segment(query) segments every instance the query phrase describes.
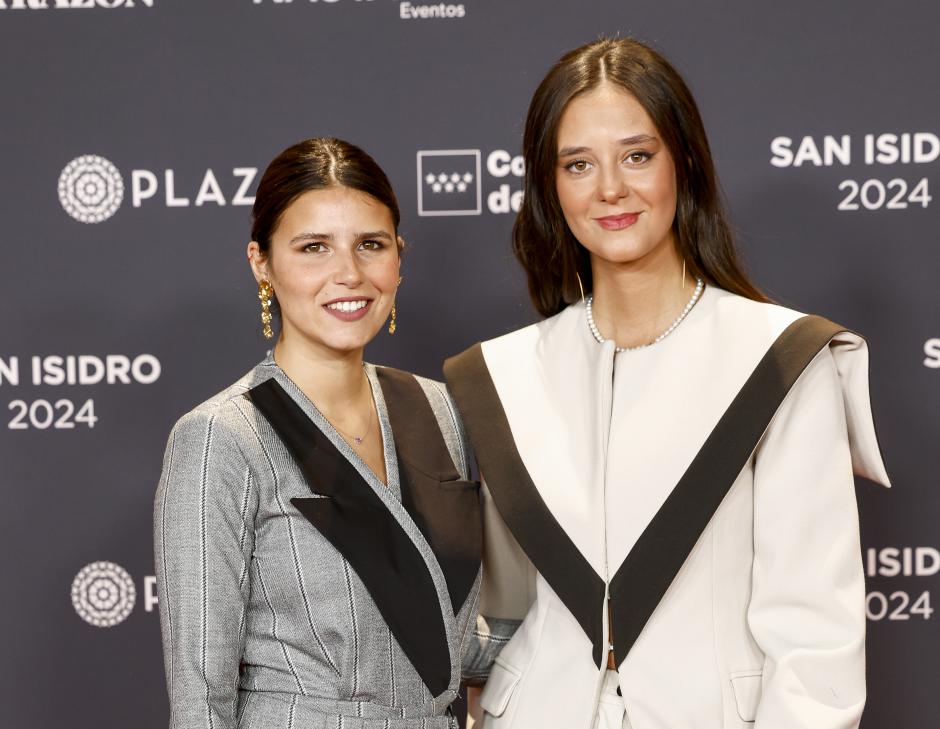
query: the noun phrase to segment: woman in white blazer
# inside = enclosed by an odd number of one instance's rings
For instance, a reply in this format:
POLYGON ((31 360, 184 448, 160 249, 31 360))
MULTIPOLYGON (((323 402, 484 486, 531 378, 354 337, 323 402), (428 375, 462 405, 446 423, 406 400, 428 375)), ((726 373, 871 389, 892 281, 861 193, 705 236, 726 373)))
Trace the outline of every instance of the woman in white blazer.
POLYGON ((704 127, 690 91, 666 59, 633 39, 600 40, 565 55, 536 90, 525 126, 525 201, 514 229, 514 251, 526 271, 532 299, 545 321, 476 346, 447 362, 445 374, 477 455, 485 486, 485 540, 481 636, 499 651, 480 699, 485 729, 627 727, 642 729, 849 729, 858 725, 864 703, 864 588, 853 472, 888 486, 873 426, 868 391, 868 356, 864 340, 832 322, 771 304, 747 278, 739 262, 722 208, 704 127), (521 620, 512 637, 498 631, 521 620))

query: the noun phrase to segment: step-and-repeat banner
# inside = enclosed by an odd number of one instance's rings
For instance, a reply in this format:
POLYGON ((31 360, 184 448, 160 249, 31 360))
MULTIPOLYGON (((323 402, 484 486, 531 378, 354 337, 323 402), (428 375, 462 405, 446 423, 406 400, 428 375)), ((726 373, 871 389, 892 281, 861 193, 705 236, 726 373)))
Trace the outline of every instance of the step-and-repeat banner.
POLYGON ((0 445, 3 650, 0 671, 3 727, 161 728, 167 719, 151 541, 152 502, 168 430, 179 415, 232 382, 264 355, 256 290, 245 259, 250 207, 260 173, 276 152, 305 137, 334 134, 363 146, 387 169, 400 198, 407 249, 396 335, 381 334, 368 353, 369 359, 438 377, 444 357, 533 320, 521 272, 509 253, 509 232, 521 195, 520 133, 529 98, 542 75, 562 52, 602 35, 633 35, 658 47, 683 71, 701 105, 741 244, 754 278, 779 302, 842 322, 870 338, 875 414, 895 488, 891 492, 859 480, 869 625, 869 699, 863 729, 919 729, 940 726, 940 493, 940 198, 940 102, 935 78, 940 67, 940 5, 919 1, 787 2, 644 0, 0 0, 0 277, 0 445))

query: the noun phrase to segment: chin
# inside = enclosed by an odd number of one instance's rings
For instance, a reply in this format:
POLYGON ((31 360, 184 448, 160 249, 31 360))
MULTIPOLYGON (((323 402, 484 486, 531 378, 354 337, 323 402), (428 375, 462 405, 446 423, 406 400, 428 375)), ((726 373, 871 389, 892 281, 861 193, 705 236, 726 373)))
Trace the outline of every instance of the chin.
POLYGON ((372 328, 364 325, 355 327, 343 326, 337 326, 336 322, 329 321, 325 322, 315 322, 311 327, 310 323, 300 331, 301 337, 309 342, 337 352, 350 352, 364 348, 374 337, 377 331, 372 328))
POLYGON ((359 336, 337 336, 339 337, 323 338, 322 343, 328 348, 338 352, 349 352, 358 350, 363 348, 371 341, 373 337, 359 336))
POLYGON ((618 240, 607 240, 590 250, 593 255, 607 262, 615 264, 627 264, 636 263, 653 254, 664 245, 666 241, 656 242, 651 242, 647 239, 638 239, 634 237, 625 236, 618 240))
POLYGON ((628 242, 624 242, 620 244, 612 244, 608 243, 602 246, 598 246, 592 253, 601 260, 614 264, 626 264, 633 263, 643 258, 652 249, 644 248, 628 242))

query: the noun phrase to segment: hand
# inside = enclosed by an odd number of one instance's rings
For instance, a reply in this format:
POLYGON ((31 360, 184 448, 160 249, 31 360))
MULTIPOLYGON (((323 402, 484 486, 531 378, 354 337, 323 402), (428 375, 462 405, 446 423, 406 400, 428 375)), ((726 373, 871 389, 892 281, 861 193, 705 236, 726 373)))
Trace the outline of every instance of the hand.
POLYGON ((480 696, 482 692, 482 687, 472 687, 468 686, 466 689, 467 693, 467 716, 466 729, 475 729, 473 728, 482 729, 482 716, 483 712, 479 702, 480 696))

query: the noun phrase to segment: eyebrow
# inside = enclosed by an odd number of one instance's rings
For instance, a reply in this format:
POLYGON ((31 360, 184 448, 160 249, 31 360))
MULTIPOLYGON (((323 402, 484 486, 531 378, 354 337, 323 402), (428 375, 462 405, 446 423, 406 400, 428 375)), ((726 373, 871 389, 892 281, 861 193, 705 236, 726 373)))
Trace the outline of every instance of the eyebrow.
MULTIPOLYGON (((336 237, 331 233, 304 232, 292 237, 289 242, 293 243, 305 240, 322 240, 333 241, 336 237)), ((387 232, 379 230, 380 231, 369 231, 357 233, 355 237, 356 240, 361 240, 373 238, 379 238, 391 240, 392 236, 387 232)))
POLYGON ((388 240, 392 240, 392 236, 388 233, 386 231, 378 230, 379 231, 363 232, 356 235, 357 240, 361 240, 375 238, 379 238, 388 240))
MULTIPOLYGON (((640 134, 624 138, 618 141, 618 145, 623 146, 629 146, 657 141, 656 137, 646 134, 640 134)), ((558 151, 558 157, 565 157, 591 151, 589 147, 583 146, 578 147, 566 147, 558 151)))
POLYGON ((334 238, 333 234, 327 233, 303 232, 291 238, 289 242, 290 243, 298 242, 302 240, 316 239, 329 240, 333 240, 334 238))

